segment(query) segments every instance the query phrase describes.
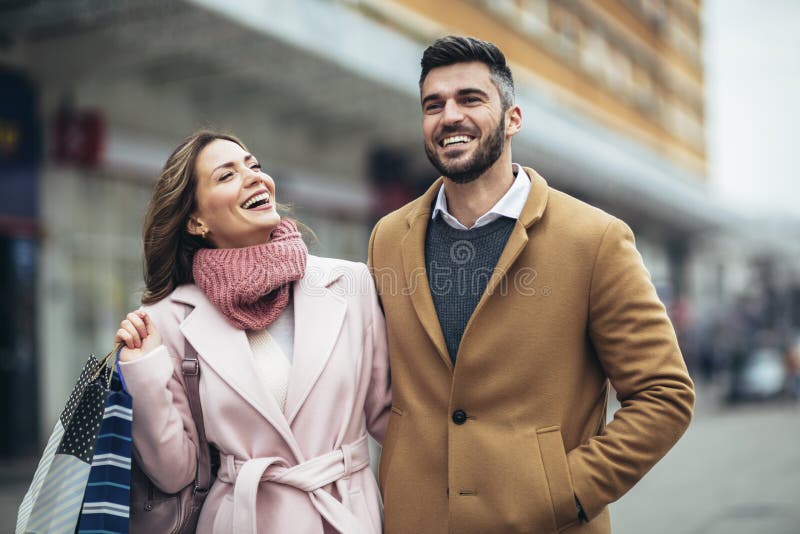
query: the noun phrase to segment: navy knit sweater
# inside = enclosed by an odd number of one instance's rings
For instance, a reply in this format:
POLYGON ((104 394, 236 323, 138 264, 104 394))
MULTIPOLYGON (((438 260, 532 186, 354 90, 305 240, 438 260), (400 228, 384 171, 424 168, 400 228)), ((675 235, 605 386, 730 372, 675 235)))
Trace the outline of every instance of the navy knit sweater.
POLYGON ((506 244, 516 221, 507 217, 502 217, 484 226, 468 230, 455 229, 442 220, 440 215, 428 224, 425 247, 427 274, 435 307, 451 360, 455 366, 458 349, 466 326, 487 286, 488 282, 506 244))

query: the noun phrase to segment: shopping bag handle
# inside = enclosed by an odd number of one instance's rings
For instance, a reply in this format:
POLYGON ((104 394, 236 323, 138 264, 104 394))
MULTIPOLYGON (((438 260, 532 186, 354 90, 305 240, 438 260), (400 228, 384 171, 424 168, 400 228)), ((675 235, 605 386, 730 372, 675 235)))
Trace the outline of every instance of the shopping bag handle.
POLYGON ((112 375, 115 369, 119 378, 124 392, 128 392, 124 377, 122 372, 119 367, 120 355, 122 349, 124 345, 121 343, 117 346, 115 359, 114 363, 114 367, 112 369, 112 375))
POLYGON ((112 375, 115 366, 116 366, 119 358, 119 354, 121 350, 124 346, 124 342, 119 342, 116 346, 99 361, 97 369, 95 373, 92 378, 92 380, 96 380, 104 370, 107 370, 108 364, 111 360, 112 356, 116 356, 111 369, 112 375))

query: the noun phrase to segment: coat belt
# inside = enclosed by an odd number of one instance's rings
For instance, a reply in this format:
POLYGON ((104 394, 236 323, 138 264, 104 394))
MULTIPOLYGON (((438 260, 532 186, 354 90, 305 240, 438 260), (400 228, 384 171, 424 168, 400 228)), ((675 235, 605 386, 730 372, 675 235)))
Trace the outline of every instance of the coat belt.
MULTIPOLYGON (((348 534, 366 532, 366 528, 343 504, 322 488, 369 466, 369 453, 366 434, 357 440, 338 449, 293 466, 281 457, 266 457, 243 460, 235 458, 231 455, 222 454, 218 477, 220 481, 234 485, 233 532, 257 534, 256 497, 260 483, 265 482, 288 485, 306 492, 315 507, 325 520, 340 532, 348 534)), ((347 499, 347 493, 340 490, 343 499, 347 499)))

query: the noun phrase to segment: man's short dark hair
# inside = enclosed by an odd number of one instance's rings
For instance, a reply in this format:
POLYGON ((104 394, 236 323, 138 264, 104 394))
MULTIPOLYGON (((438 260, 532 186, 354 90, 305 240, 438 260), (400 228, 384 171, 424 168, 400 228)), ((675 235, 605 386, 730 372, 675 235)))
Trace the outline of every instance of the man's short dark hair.
POLYGON ((421 61, 421 74, 419 82, 420 88, 428 74, 432 69, 459 63, 478 61, 485 64, 489 68, 493 82, 498 89, 503 107, 507 109, 514 104, 514 84, 511 69, 507 66, 504 54, 492 43, 470 37, 450 35, 437 40, 424 51, 421 61))

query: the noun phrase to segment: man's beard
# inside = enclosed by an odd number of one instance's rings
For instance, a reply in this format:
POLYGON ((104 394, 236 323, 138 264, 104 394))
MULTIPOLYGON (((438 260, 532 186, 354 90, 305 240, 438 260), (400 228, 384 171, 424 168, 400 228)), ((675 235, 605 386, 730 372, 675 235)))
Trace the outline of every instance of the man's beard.
POLYGON ((426 143, 425 148, 426 154, 430 162, 441 174, 456 183, 462 184, 471 182, 479 177, 497 161, 504 149, 505 135, 505 117, 503 113, 497 127, 484 142, 479 145, 473 156, 466 161, 458 163, 446 163, 440 159, 435 150, 426 143))

